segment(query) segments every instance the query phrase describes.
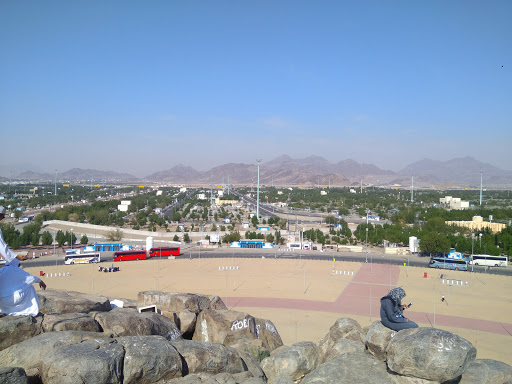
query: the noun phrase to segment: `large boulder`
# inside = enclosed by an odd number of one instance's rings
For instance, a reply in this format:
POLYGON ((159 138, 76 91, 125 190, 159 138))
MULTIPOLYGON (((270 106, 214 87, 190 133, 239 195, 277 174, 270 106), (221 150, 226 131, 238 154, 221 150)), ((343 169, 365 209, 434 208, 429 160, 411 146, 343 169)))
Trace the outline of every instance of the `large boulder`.
POLYGON ((268 320, 256 319, 247 313, 227 310, 205 310, 198 315, 193 340, 207 342, 214 342, 237 348, 237 349, 249 351, 253 349, 272 351, 283 344, 281 339, 273 323, 268 320))
POLYGON ((5 316, 0 318, 0 351, 22 341, 33 337, 41 333, 41 322, 30 316, 5 316))
POLYGON ((99 325, 90 314, 82 313, 66 313, 62 314, 49 314, 44 316, 42 323, 43 332, 60 331, 78 331, 101 332, 101 329, 99 325))
POLYGON ((43 290, 37 291, 40 303, 40 310, 43 314, 60 313, 70 313, 98 311, 110 311, 111 307, 108 298, 100 295, 80 293, 80 292, 46 289, 48 290, 43 290))
POLYGON ((0 367, 0 383, 5 384, 29 384, 28 378, 23 368, 15 367, 0 367))
POLYGON ((512 367, 509 365, 498 361, 486 359, 479 360, 475 360, 462 375, 462 376, 458 384, 512 384, 512 367))
POLYGON ((380 361, 365 353, 352 353, 337 356, 325 363, 320 365, 303 379, 302 384, 343 384, 366 383, 391 384, 395 384, 390 378, 387 372, 385 363, 380 361))
POLYGON ((182 364, 181 357, 175 348, 164 338, 160 336, 127 336, 115 338, 124 348, 125 352, 123 370, 123 384, 131 384, 135 383, 140 384, 153 383, 162 380, 167 380, 182 376, 182 364))
POLYGON ((124 349, 122 345, 111 339, 98 339, 96 340, 87 340, 80 343, 61 347, 42 357, 41 375, 43 383, 60 384, 95 384, 102 383, 123 384, 123 371, 124 349))
POLYGON ((391 339, 397 332, 390 329, 386 327, 379 321, 375 321, 368 329, 365 339, 365 344, 368 351, 370 353, 378 359, 384 361, 386 360, 386 350, 391 339))
POLYGON ((170 342, 182 357, 183 366, 182 371, 184 376, 190 374, 199 373, 216 374, 224 372, 229 373, 238 373, 247 371, 247 367, 235 349, 216 343, 209 343, 187 340, 178 340, 170 342))
POLYGON ((476 349, 470 342, 455 334, 443 330, 432 328, 415 328, 399 331, 389 342, 387 350, 387 362, 389 369, 402 375, 415 377, 435 381, 443 382, 455 379, 467 369, 476 358, 476 349))
POLYGON ((19 367, 24 368, 28 376, 41 376, 41 362, 43 357, 52 353, 53 351, 62 347, 78 343, 86 340, 106 338, 103 334, 94 332, 63 331, 65 332, 55 332, 43 333, 14 345, 1 351, 0 352, 0 366, 7 367, 19 367))
POLYGON ((171 319, 153 312, 148 312, 138 313, 135 309, 115 308, 108 312, 98 312, 93 314, 94 319, 99 323, 104 332, 112 334, 114 337, 123 336, 142 336, 157 335, 165 337, 168 340, 173 340, 180 339, 181 335, 180 331, 176 325, 171 319))
MULTIPOLYGON (((425 379, 407 376, 403 376, 398 374, 394 372, 389 371, 389 379, 395 384, 441 384, 437 381, 433 381, 425 379)), ((449 381, 451 382, 442 383, 445 384, 455 384, 455 382, 449 381)))
POLYGON ((160 311, 162 315, 171 318, 179 328, 184 338, 191 339, 195 330, 196 321, 197 317, 196 313, 187 310, 183 310, 179 312, 160 311))
POLYGON ((320 363, 322 364, 339 355, 347 354, 352 353, 363 353, 365 350, 364 345, 358 342, 352 340, 346 339, 340 339, 337 343, 333 345, 322 354, 320 363))
POLYGON ((137 302, 139 306, 143 306, 156 305, 158 310, 170 312, 179 312, 186 310, 197 314, 202 311, 208 309, 228 309, 219 297, 192 293, 169 293, 158 291, 144 291, 138 293, 137 302))
POLYGON ((340 318, 332 325, 327 334, 318 344, 320 351, 321 355, 326 355, 328 351, 333 349, 336 344, 342 339, 347 339, 359 343, 363 345, 364 336, 363 331, 361 327, 358 322, 352 319, 348 318, 340 318))
POLYGON ((265 358, 260 364, 267 378, 269 383, 272 383, 281 375, 289 377, 293 380, 298 380, 309 373, 317 367, 321 359, 317 345, 312 342, 300 342, 288 347, 284 346, 277 349, 272 353, 270 357, 265 358))

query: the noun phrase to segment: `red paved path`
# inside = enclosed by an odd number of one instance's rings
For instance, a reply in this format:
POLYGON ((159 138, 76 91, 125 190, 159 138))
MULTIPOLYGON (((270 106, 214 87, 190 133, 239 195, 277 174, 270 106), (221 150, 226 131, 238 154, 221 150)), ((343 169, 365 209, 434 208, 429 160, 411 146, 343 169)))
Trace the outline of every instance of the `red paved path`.
MULTIPOLYGON (((363 264, 352 280, 334 302, 330 302, 295 299, 272 298, 236 297, 227 297, 230 307, 255 307, 289 309, 316 311, 358 315, 380 318, 380 298, 388 293, 390 289, 395 287, 400 273, 399 266, 380 264, 363 264)), ((424 324, 468 329, 505 335, 512 336, 512 324, 454 316, 408 311, 408 316, 417 323, 424 324)))

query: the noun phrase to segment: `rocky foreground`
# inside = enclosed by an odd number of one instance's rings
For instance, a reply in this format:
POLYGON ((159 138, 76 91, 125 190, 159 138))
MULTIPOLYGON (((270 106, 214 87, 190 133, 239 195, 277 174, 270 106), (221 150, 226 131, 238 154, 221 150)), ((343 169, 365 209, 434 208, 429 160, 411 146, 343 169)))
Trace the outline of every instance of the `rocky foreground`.
POLYGON ((105 383, 126 384, 130 383, 281 384, 359 383, 396 384, 458 383, 463 384, 512 384, 512 366, 493 360, 475 360, 477 350, 471 343, 455 334, 434 328, 420 328, 394 332, 375 322, 369 327, 363 328, 355 321, 347 318, 339 318, 320 342, 301 342, 285 347, 274 324, 269 320, 256 318, 246 313, 228 310, 219 297, 195 294, 169 293, 155 291, 139 292, 137 300, 123 300, 123 306, 115 306, 107 297, 68 291, 48 290, 38 292, 42 315, 36 318, 5 316, 0 318, 0 383, 100 384, 105 383), (154 305, 159 312, 140 312, 136 309, 154 305))

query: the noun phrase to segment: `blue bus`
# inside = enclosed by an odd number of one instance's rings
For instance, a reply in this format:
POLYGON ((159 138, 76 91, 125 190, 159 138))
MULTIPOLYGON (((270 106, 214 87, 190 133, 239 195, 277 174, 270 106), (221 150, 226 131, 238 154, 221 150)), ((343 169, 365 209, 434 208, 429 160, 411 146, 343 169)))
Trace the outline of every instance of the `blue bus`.
POLYGON ((442 257, 435 257, 430 259, 429 268, 447 269, 454 270, 468 271, 468 259, 458 259, 442 257))

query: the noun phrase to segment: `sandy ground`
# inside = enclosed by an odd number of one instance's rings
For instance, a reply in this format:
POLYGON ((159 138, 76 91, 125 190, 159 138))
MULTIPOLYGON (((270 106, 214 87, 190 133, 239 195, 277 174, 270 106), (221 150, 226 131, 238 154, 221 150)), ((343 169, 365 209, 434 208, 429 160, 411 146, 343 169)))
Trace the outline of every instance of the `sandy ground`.
MULTIPOLYGON (((194 259, 181 258, 172 260, 168 259, 114 263, 122 271, 114 273, 99 273, 97 265, 69 265, 43 268, 48 288, 62 289, 101 294, 111 298, 123 298, 136 299, 138 291, 155 290, 170 292, 193 292, 220 296, 230 309, 246 312, 254 316, 272 320, 286 345, 301 341, 318 341, 325 336, 336 320, 341 317, 351 317, 365 327, 378 319, 379 298, 396 285, 402 286, 409 296, 404 300, 413 302, 409 316, 421 326, 433 326, 456 333, 474 344, 478 351, 477 358, 489 358, 512 364, 512 334, 512 308, 510 296, 512 281, 509 277, 409 267, 372 267, 361 263, 293 260, 266 259, 194 259), (334 307, 329 310, 311 310, 308 306, 313 303, 323 302, 329 305, 335 302, 344 303, 338 299, 343 296, 366 309, 362 312, 351 307, 334 307), (274 300, 291 301, 295 307, 275 308, 259 304, 255 306, 242 306, 246 298, 266 298, 270 302, 274 300), (479 329, 471 329, 471 325, 457 326, 457 320, 461 325, 467 318, 483 322, 479 329), (483 332, 485 320, 503 324, 501 328, 483 332), (436 323, 444 316, 456 319, 452 326, 436 323)), ((41 268, 26 268, 29 273, 39 276, 41 268)))

